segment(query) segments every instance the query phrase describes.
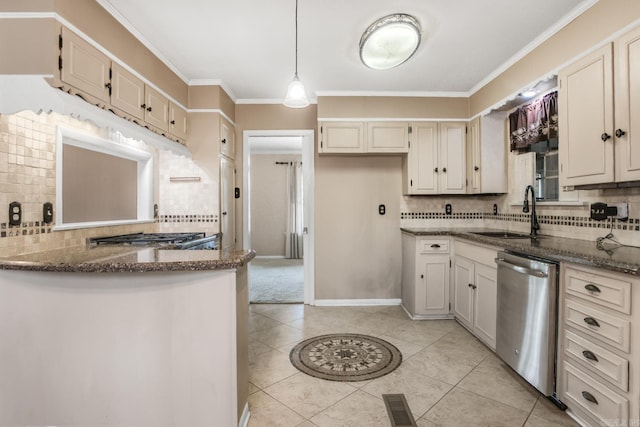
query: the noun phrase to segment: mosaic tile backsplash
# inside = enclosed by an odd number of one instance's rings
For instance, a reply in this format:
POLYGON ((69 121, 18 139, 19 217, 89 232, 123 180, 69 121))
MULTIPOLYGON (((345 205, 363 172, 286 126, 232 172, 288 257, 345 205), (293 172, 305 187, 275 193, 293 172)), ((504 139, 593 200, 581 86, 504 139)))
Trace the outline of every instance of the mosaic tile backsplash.
POLYGON ((97 127, 91 123, 55 113, 48 114, 26 111, 10 115, 0 114, 0 256, 6 256, 83 245, 88 237, 144 232, 196 231, 211 234, 219 231, 217 212, 218 187, 191 159, 148 146, 143 142, 124 137, 119 133, 97 127), (72 230, 54 231, 55 223, 46 224, 42 222, 43 203, 51 202, 56 212, 56 129, 57 125, 64 125, 98 137, 153 152, 159 169, 164 168, 164 173, 158 173, 155 191, 159 209, 159 217, 153 222, 72 230), (13 200, 22 204, 22 220, 20 225, 10 226, 8 207, 13 200), (169 178, 178 172, 183 174, 203 177, 199 182, 174 184, 169 182, 169 178))

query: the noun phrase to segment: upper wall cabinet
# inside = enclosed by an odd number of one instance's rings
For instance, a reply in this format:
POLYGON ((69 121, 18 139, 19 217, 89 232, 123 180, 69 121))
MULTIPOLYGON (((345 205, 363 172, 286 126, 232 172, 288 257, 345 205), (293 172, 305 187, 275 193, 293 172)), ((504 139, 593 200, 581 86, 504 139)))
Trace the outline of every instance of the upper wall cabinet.
POLYGON ((96 48, 63 26, 60 37, 60 79, 64 85, 69 85, 75 93, 89 101, 112 111, 122 117, 147 127, 175 141, 184 142, 187 137, 187 111, 167 99, 164 95, 131 72, 124 66, 110 59, 96 48))
POLYGON ((111 82, 110 77, 111 60, 105 55, 75 34, 64 27, 63 26, 60 41, 61 53, 59 66, 61 70, 61 80, 66 83, 104 102, 109 102, 111 82))
POLYGON ((392 153, 407 153, 409 144, 409 122, 320 122, 319 154, 358 154, 375 153, 379 154, 392 153))
POLYGON ((506 113, 502 112, 495 112, 484 116, 476 118, 469 123, 467 135, 467 179, 468 185, 467 190, 468 194, 495 193, 504 193, 508 192, 506 152, 507 152, 506 143, 505 123, 506 113))
POLYGON ((559 133, 560 185, 565 186, 585 185, 640 180, 640 140, 635 131, 640 122, 640 76, 637 70, 640 65, 640 29, 636 29, 615 41, 586 56, 559 72, 559 133))
POLYGON ((223 117, 221 115, 220 120, 220 153, 225 156, 233 160, 235 156, 235 132, 233 124, 223 117))
POLYGON ((466 194, 466 122, 426 122, 412 124, 411 140, 409 154, 403 161, 404 172, 403 177, 404 183, 403 188, 404 194, 412 195, 431 194, 466 194))

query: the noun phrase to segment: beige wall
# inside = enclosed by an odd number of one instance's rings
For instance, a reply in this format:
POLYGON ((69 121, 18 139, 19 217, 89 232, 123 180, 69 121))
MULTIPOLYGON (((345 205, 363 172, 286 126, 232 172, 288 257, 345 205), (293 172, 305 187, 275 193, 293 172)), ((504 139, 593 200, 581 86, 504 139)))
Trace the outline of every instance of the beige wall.
POLYGON ((205 86, 189 86, 188 91, 188 96, 189 100, 188 105, 188 109, 219 109, 225 113, 232 121, 235 121, 235 105, 233 101, 225 91, 220 86, 214 85, 209 85, 205 86))
POLYGON ((18 20, 0 19, 0 68, 0 74, 26 74, 49 75, 54 73, 57 69, 58 48, 57 44, 58 24, 54 19, 22 19, 18 20))
POLYGON ((250 175, 251 189, 251 248, 255 250, 258 256, 285 256, 285 236, 287 220, 287 175, 288 167, 284 165, 279 165, 275 162, 287 162, 301 159, 301 155, 267 154, 252 154, 250 159, 251 165, 250 175))
POLYGON ((508 96, 521 90, 527 85, 540 78, 584 52, 622 28, 632 23, 640 18, 640 2, 636 0, 600 0, 592 7, 500 75, 470 97, 470 112, 472 116, 490 107, 508 96))
POLYGON ((372 97, 359 96, 355 97, 318 97, 318 118, 402 118, 465 119, 469 118, 469 106, 467 98, 421 97, 372 97))

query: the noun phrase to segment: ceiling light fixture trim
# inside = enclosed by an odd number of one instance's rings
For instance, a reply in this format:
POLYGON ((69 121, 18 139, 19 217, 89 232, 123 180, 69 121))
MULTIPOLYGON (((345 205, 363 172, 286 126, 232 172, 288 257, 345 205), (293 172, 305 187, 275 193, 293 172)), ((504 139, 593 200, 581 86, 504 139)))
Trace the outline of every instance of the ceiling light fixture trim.
POLYGON ((422 30, 418 21, 414 16, 403 13, 396 13, 382 17, 369 26, 362 35, 359 45, 359 52, 361 60, 367 67, 377 70, 384 70, 396 67, 404 63, 414 55, 420 46, 422 37, 422 30))
POLYGON ((310 103, 305 88, 298 75, 298 0, 296 0, 295 17, 295 71, 293 80, 289 84, 283 102, 284 105, 291 108, 302 108, 307 107, 310 103))

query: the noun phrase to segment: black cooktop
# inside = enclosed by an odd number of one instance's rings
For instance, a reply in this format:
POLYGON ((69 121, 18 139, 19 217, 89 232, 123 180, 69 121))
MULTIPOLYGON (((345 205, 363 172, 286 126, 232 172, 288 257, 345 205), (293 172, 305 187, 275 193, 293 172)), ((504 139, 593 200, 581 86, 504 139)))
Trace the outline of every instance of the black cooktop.
POLYGON ((204 238, 206 234, 203 232, 191 232, 187 233, 137 233, 113 236, 90 238, 89 243, 93 245, 114 244, 124 244, 139 245, 159 243, 177 244, 187 242, 193 240, 204 238))

